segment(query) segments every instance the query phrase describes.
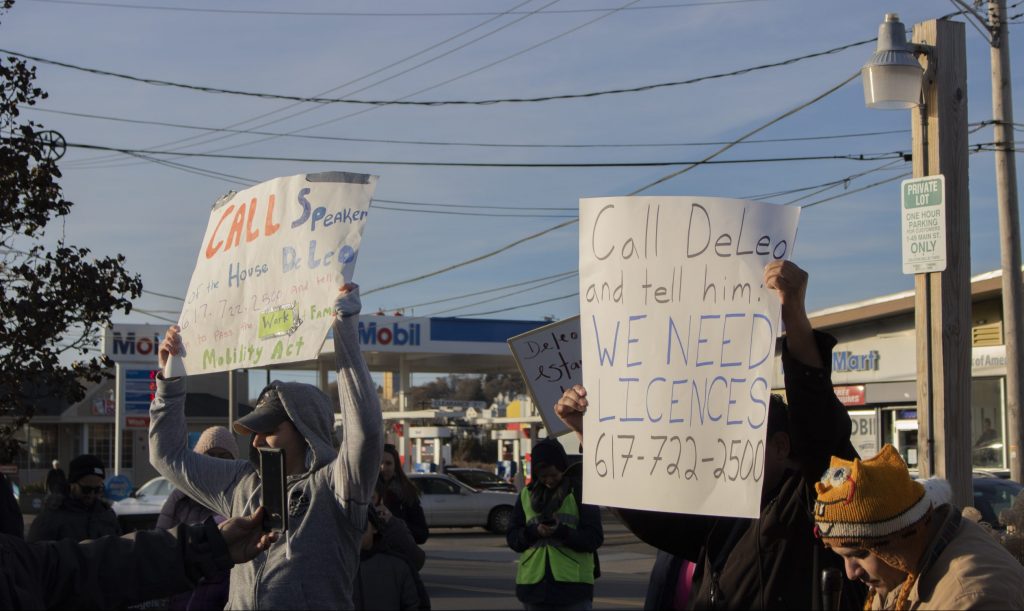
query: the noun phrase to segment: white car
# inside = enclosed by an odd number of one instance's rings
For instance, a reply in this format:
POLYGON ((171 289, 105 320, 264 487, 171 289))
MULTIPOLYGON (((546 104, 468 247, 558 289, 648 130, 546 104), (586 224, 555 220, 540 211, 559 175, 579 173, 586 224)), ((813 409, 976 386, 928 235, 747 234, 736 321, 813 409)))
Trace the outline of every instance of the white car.
POLYGON ((130 497, 114 502, 112 507, 118 517, 118 521, 124 533, 155 528, 157 520, 165 502, 175 487, 167 478, 159 476, 150 480, 134 492, 130 497))
POLYGON ((432 528, 449 527, 483 527, 496 534, 505 534, 508 529, 517 495, 511 492, 497 492, 476 490, 446 475, 436 474, 412 474, 408 477, 417 486, 421 493, 421 501, 428 527, 432 528))

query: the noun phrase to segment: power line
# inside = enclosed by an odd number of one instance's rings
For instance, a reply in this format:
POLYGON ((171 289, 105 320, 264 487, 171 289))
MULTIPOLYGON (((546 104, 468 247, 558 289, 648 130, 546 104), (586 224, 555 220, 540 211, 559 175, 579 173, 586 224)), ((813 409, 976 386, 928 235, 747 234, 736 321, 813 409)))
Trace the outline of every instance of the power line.
POLYGON ((838 90, 859 76, 858 71, 840 83, 834 86, 827 91, 804 103, 776 117, 764 124, 744 134, 734 141, 717 150, 710 155, 698 162, 694 162, 679 170, 673 172, 641 187, 633 191, 629 195, 635 195, 687 172, 701 165, 716 163, 713 159, 747 138, 792 115, 817 102, 838 90))
POLYGON ((912 172, 905 173, 876 182, 856 189, 850 190, 840 194, 805 204, 798 207, 803 208, 807 208, 860 192, 885 184, 912 176, 912 172))
MULTIPOLYGON (((609 148, 659 148, 711 146, 728 144, 728 141, 701 141, 650 143, 588 143, 578 144, 556 143, 509 143, 489 142, 413 140, 369 138, 362 138, 346 136, 333 136, 212 127, 150 120, 133 119, 34 107, 29 107, 22 110, 34 111, 100 120, 204 131, 292 138, 313 140, 427 146, 454 146, 496 148, 545 148, 568 149, 609 148)), ((815 141, 893 135, 909 133, 910 129, 903 129, 780 138, 748 139, 741 144, 758 144, 815 141)), ((983 126, 992 123, 983 121, 979 125, 983 126)))
POLYGON ((450 204, 419 202, 415 202, 403 200, 395 200, 374 198, 374 202, 419 206, 428 206, 477 209, 484 208, 499 210, 530 210, 553 211, 578 211, 578 207, 562 207, 540 206, 536 207, 518 206, 492 206, 461 204, 450 204))
MULTIPOLYGON (((158 11, 239 15, 292 16, 309 17, 373 17, 378 18, 401 17, 444 17, 485 16, 509 14, 522 14, 526 11, 515 11, 504 13, 489 11, 421 12, 368 12, 346 11, 300 11, 208 8, 171 6, 163 5, 149 5, 79 0, 31 0, 35 2, 81 6, 158 11)), ((708 0, 702 1, 631 7, 627 10, 656 10, 764 2, 769 0, 708 0)), ((600 12, 610 10, 609 8, 586 8, 582 9, 556 9, 546 10, 538 14, 567 14, 600 12)))
POLYGON ((428 316, 435 316, 499 300, 515 295, 520 294, 542 288, 572 278, 572 276, 566 276, 564 277, 555 279, 524 289, 488 298, 480 301, 453 307, 428 314, 428 316))
POLYGON ((475 100, 433 100, 425 101, 403 100, 383 100, 313 97, 246 91, 196 85, 130 75, 99 69, 86 67, 3 49, 0 52, 28 60, 99 75, 113 77, 147 84, 165 86, 212 93, 323 104, 354 104, 376 106, 437 106, 460 105, 492 105, 502 103, 533 103, 559 100, 578 99, 648 91, 662 88, 689 85, 709 80, 736 76, 770 68, 785 66, 805 60, 836 53, 870 43, 877 39, 872 38, 784 60, 731 71, 682 80, 645 85, 636 87, 611 89, 574 94, 564 94, 525 98, 499 98, 475 100))
POLYGON ((311 163, 423 166, 436 167, 483 167, 516 168, 602 168, 655 167, 679 165, 694 166, 698 165, 721 164, 729 165, 738 164, 834 160, 872 161, 898 158, 903 156, 902 152, 865 153, 838 155, 822 155, 720 160, 704 159, 696 161, 611 162, 578 162, 556 163, 524 162, 519 163, 501 162, 466 162, 333 159, 249 155, 134 149, 68 142, 66 147, 93 150, 117 152, 129 155, 165 155, 179 157, 193 157, 242 160, 280 161, 311 163))
MULTIPOLYGON (((392 68, 431 51, 474 31, 500 18, 505 14, 501 13, 497 16, 488 18, 481 22, 395 61, 331 88, 320 92, 315 95, 320 96, 332 93, 392 68)), ((399 76, 449 54, 454 51, 492 35, 511 25, 506 24, 470 41, 431 59, 426 62, 422 62, 391 77, 399 76)), ((287 110, 301 104, 299 101, 274 110, 262 113, 248 119, 230 124, 227 128, 234 128, 287 110)), ((264 127, 314 110, 318 107, 314 107, 258 124, 257 128, 264 127)), ((204 135, 200 134, 166 143, 160 146, 167 146, 201 139, 204 135)), ((348 94, 358 93, 384 81, 378 81, 348 94)), ((527 4, 532 0, 525 0, 508 10, 513 10, 527 4)), ((214 138, 205 140, 199 144, 209 143, 222 138, 214 138)))
POLYGON ((434 214, 458 216, 473 216, 513 218, 576 218, 576 215, 543 214, 529 213, 522 214, 504 213, 480 212, 468 212, 420 209, 412 208, 405 208, 382 205, 376 205, 372 208, 379 210, 416 213, 425 214, 434 214))
POLYGON ((133 307, 133 311, 164 321, 169 322, 172 324, 177 324, 179 321, 176 319, 171 319, 157 314, 152 311, 136 307, 133 307))
POLYGON ((551 275, 483 290, 452 297, 445 298, 403 306, 396 309, 405 310, 410 310, 419 307, 452 301, 508 289, 556 278, 561 278, 573 276, 579 274, 576 269, 566 271, 551 275))
POLYGON ((142 293, 144 293, 156 296, 175 300, 185 302, 184 298, 178 297, 179 296, 170 295, 149 290, 145 289, 142 289, 142 293))
POLYGON ((573 293, 557 297, 509 307, 500 309, 483 312, 478 312, 461 315, 461 317, 470 317, 481 316, 505 312, 532 306, 561 300, 578 296, 579 292, 577 291, 573 293))
POLYGON ((507 244, 497 249, 458 263, 427 273, 362 292, 363 296, 384 290, 415 282, 457 269, 494 256, 526 242, 540 237, 554 231, 578 222, 578 219, 571 219, 507 244))
MULTIPOLYGON (((528 13, 432 57, 388 76, 351 91, 346 95, 351 96, 388 82, 475 44, 523 21, 540 11, 555 4, 561 0, 551 0, 547 3, 528 13)), ((349 85, 365 79, 426 53, 504 16, 507 12, 529 4, 533 0, 524 0, 498 16, 489 18, 485 21, 402 59, 327 91, 331 93, 349 85)), ((312 112, 324 106, 314 106, 260 124, 255 127, 263 127, 312 112)), ((272 139, 273 137, 268 136, 253 141, 221 148, 209 152, 218 152, 242 146, 249 146, 272 139)), ((209 138, 199 144, 207 144, 230 137, 226 134, 209 138)), ((342 119, 331 119, 331 120, 313 125, 298 131, 303 131, 342 119)), ((347 115, 352 117, 380 107, 378 105, 347 115)), ((296 102, 285 108, 293 107, 303 102, 296 102)), ((407 100, 412 95, 402 97, 407 100)))
POLYGON ((830 190, 841 185, 846 187, 850 181, 870 174, 876 172, 892 168, 892 166, 903 163, 903 160, 895 160, 860 173, 852 175, 840 181, 835 181, 831 184, 821 185, 821 188, 812 191, 789 201, 783 203, 783 205, 792 205, 830 190))
MULTIPOLYGON (((464 78, 497 65, 512 58, 594 24, 617 11, 613 9, 595 17, 580 26, 576 26, 549 38, 479 67, 446 80, 431 85, 399 97, 395 101, 406 102, 412 97, 464 78)), ((511 21, 500 28, 427 60, 409 69, 351 92, 349 95, 361 92, 414 70, 425 64, 455 52, 499 31, 511 27, 539 11, 555 4, 560 0, 552 0, 546 4, 527 14, 511 21)), ((313 124, 293 131, 293 133, 303 132, 376 111, 385 105, 373 105, 343 116, 313 124)), ((242 146, 250 146, 272 139, 268 136, 248 142, 215 149, 216 152, 242 146)), ((634 4, 640 0, 631 0, 622 6, 634 4)))

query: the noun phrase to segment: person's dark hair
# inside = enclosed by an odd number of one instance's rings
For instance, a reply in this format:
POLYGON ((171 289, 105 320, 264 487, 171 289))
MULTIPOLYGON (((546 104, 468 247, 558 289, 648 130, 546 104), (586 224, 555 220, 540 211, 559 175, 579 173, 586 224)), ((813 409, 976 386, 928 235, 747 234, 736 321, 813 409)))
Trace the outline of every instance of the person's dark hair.
MULTIPOLYGON (((395 467, 394 471, 401 490, 400 496, 403 503, 413 503, 418 501, 419 495, 419 490, 409 479, 404 472, 400 458, 396 447, 391 444, 385 444, 384 449, 384 453, 390 455, 393 459, 395 467)), ((388 482, 383 482, 383 474, 381 474, 378 479, 385 484, 385 490, 386 492, 388 482)), ((385 495, 382 495, 381 499, 385 499, 385 495)))
POLYGON ((789 434, 788 408, 781 395, 772 393, 770 399, 768 412, 767 435, 769 438, 776 433, 781 432, 789 434))

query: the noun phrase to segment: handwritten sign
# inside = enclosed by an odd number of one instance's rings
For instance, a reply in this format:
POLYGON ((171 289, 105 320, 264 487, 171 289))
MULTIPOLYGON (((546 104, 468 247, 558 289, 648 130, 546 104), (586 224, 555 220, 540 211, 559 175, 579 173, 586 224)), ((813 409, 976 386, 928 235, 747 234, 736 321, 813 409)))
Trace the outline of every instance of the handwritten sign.
POLYGON ((779 300, 762 282, 764 266, 770 261, 787 258, 792 253, 799 211, 793 208, 740 200, 698 197, 619 197, 580 200, 580 280, 583 371, 590 404, 584 420, 584 489, 586 502, 601 505, 720 516, 757 517, 764 471, 765 434, 775 341, 779 331, 779 300))
POLYGON ((377 177, 343 172, 328 172, 278 178, 226 196, 214 205, 179 321, 186 353, 182 360, 185 374, 207 373, 252 367, 265 367, 316 358, 334 318, 333 304, 341 285, 351 280, 377 177))
POLYGON ((508 343, 518 367, 525 381, 533 401, 540 413, 549 437, 556 437, 572 431, 554 413, 554 406, 567 388, 582 383, 582 362, 580 336, 580 316, 574 316, 510 338, 508 343))

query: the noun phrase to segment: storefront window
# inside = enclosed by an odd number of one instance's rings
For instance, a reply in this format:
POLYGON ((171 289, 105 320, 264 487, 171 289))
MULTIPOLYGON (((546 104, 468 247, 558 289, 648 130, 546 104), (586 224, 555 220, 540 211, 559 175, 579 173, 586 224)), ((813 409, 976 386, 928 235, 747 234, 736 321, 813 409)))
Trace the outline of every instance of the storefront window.
POLYGON ((58 458, 58 425, 54 424, 29 425, 29 468, 36 469, 49 469, 53 460, 58 458))
POLYGON ((977 468, 1005 468, 1005 443, 1003 427, 1003 409, 1004 401, 1003 378, 977 378, 972 381, 971 423, 972 431, 972 465, 977 468))
MULTIPOLYGON (((98 457, 104 464, 109 472, 108 476, 112 475, 114 464, 113 460, 114 442, 114 429, 113 424, 90 424, 88 432, 89 437, 88 452, 98 457)), ((122 468, 132 468, 133 447, 131 435, 126 433, 123 437, 122 444, 122 468)))

